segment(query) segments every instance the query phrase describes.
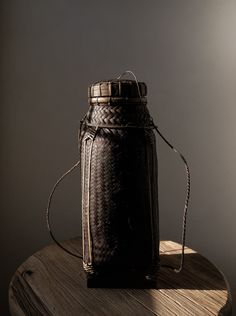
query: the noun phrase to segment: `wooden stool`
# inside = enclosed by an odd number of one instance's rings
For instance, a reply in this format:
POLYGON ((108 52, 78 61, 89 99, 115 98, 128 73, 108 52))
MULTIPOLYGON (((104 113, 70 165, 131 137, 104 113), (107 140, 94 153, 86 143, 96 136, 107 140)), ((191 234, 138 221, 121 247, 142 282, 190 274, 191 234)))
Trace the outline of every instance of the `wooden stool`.
MULTIPOLYGON (((58 316, 97 315, 135 315, 146 316, 144 315, 179 316, 189 315, 197 316, 204 315, 231 315, 232 304, 229 286, 227 281, 223 275, 214 265, 201 255, 186 247, 186 257, 184 270, 178 274, 167 268, 161 268, 158 278, 158 289, 128 289, 86 288, 86 277, 82 267, 82 261, 67 254, 53 244, 39 251, 30 257, 18 268, 13 277, 9 289, 9 302, 11 315, 54 315, 58 316)), ((178 266, 182 246, 171 241, 162 241, 160 245, 161 263, 178 266)), ((80 237, 64 242, 63 245, 74 252, 82 253, 80 237)))

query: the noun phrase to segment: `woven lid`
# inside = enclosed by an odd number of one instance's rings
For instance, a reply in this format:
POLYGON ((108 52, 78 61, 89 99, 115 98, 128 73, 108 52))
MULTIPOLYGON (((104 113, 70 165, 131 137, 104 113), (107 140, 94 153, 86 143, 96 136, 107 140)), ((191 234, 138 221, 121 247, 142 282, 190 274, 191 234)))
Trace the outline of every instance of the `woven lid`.
POLYGON ((146 103, 147 87, 144 82, 138 82, 138 87, 135 80, 119 80, 111 80, 98 82, 89 86, 88 91, 88 96, 90 105, 96 105, 105 104, 109 105, 114 104, 121 104, 126 103, 124 104, 137 103, 146 103), (139 98, 141 94, 141 99, 139 98), (138 88, 139 85, 139 90, 138 88))

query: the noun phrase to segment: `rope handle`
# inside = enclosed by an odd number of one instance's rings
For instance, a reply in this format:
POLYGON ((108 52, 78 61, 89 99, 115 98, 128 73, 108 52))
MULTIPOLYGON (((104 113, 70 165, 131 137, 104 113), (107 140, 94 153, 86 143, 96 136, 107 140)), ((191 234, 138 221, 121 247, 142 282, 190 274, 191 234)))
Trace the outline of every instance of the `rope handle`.
MULTIPOLYGON (((80 166, 80 160, 79 160, 68 170, 57 180, 52 189, 49 195, 47 204, 46 211, 45 216, 46 214, 46 220, 47 228, 52 239, 57 245, 58 246, 67 253, 77 258, 82 259, 84 258, 82 256, 75 253, 64 247, 56 238, 53 232, 52 231, 50 219, 50 212, 52 200, 54 194, 57 188, 62 181, 71 173, 80 166)), ((80 122, 80 125, 78 135, 78 139, 80 140, 81 138, 82 130, 82 126, 86 117, 86 114, 80 122)), ((80 142, 79 143, 79 154, 80 152, 80 142)))
POLYGON ((155 130, 164 141, 173 151, 179 155, 185 166, 186 174, 186 193, 184 209, 183 213, 182 226, 182 250, 181 259, 180 263, 179 268, 173 268, 172 266, 166 265, 162 265, 162 267, 164 267, 172 269, 177 273, 181 272, 184 266, 185 252, 186 235, 187 221, 187 215, 189 203, 190 195, 190 179, 191 181, 190 174, 190 170, 186 159, 180 151, 178 150, 165 138, 156 125, 154 125, 155 130))
POLYGON ((54 185, 50 193, 48 200, 46 211, 46 219, 47 227, 51 237, 56 244, 63 250, 69 254, 77 258, 82 259, 83 259, 83 257, 73 252, 72 252, 63 246, 56 238, 53 232, 52 232, 50 220, 50 211, 52 199, 55 192, 60 183, 64 180, 67 175, 68 175, 77 168, 78 168, 80 164, 80 160, 78 160, 75 164, 58 179, 54 185))
MULTIPOLYGON (((46 218, 47 228, 53 241, 63 250, 67 253, 75 257, 83 260, 83 256, 77 254, 64 247, 56 238, 53 232, 52 231, 50 219, 50 212, 52 200, 54 194, 56 190, 59 185, 66 177, 67 176, 77 168, 81 165, 80 160, 78 160, 75 164, 58 179, 54 185, 49 195, 46 210, 46 218)), ((82 132, 82 127, 86 118, 86 114, 80 122, 79 133, 78 132, 79 146, 79 154, 80 152, 80 143, 82 132)), ((90 132, 86 139, 88 138, 92 140, 92 145, 93 143, 98 129, 97 125, 94 131, 95 132, 90 132)))
MULTIPOLYGON (((154 123, 152 118, 151 117, 152 124, 154 128, 157 133, 162 139, 173 151, 179 155, 184 164, 186 172, 186 194, 182 223, 182 251, 180 263, 179 267, 177 268, 167 265, 160 265, 163 267, 169 268, 173 270, 177 273, 181 272, 184 266, 185 252, 186 235, 187 221, 187 216, 189 203, 190 195, 190 170, 186 159, 180 151, 178 150, 167 140, 154 123)), ((135 80, 140 100, 142 99, 137 78, 135 74, 131 71, 127 70, 117 77, 117 79, 119 79, 125 75, 128 74, 132 75, 135 80)))

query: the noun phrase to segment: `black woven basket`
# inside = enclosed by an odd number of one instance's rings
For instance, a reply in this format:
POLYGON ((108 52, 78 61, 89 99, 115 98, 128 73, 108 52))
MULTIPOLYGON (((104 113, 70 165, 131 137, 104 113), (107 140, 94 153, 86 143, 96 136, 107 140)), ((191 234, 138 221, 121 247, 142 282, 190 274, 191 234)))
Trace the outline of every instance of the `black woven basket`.
POLYGON ((135 284, 154 283, 159 265, 158 195, 157 178, 157 159, 155 137, 153 130, 153 124, 146 105, 146 99, 147 89, 145 84, 131 80, 112 80, 96 83, 89 87, 89 109, 81 128, 80 142, 81 148, 82 200, 82 225, 83 247, 83 260, 84 268, 87 273, 89 286, 115 285, 120 286, 135 286, 135 284))
POLYGON ((183 154, 172 145, 153 122, 146 105, 147 88, 145 84, 137 81, 135 74, 131 71, 126 71, 115 80, 103 81, 89 86, 89 102, 90 106, 87 114, 81 122, 79 137, 80 159, 56 181, 49 195, 46 211, 47 226, 51 237, 57 245, 67 253, 82 260, 87 275, 88 287, 156 287, 157 273, 160 266, 170 269, 178 274, 184 268, 187 215, 190 196, 190 170, 186 159, 183 154), (157 174, 157 156, 154 129, 162 139, 181 159, 184 164, 186 173, 186 195, 183 214, 182 227, 182 250, 179 266, 160 265, 159 254, 159 220, 157 174), (55 191, 64 178, 79 166, 81 161, 82 187, 82 225, 83 255, 74 252, 62 245, 57 239, 51 229, 50 216, 50 209, 53 196, 55 191), (119 80, 122 76, 130 73, 136 80, 119 80))

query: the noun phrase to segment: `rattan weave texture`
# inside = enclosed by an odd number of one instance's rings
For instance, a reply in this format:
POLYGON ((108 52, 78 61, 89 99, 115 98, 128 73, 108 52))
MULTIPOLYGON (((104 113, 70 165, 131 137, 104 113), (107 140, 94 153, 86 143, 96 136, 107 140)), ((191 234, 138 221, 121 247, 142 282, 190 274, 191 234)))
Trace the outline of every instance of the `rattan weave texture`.
POLYGON ((82 128, 81 140, 82 202, 82 213, 84 250, 83 257, 85 270, 91 273, 112 269, 127 270, 137 269, 145 273, 158 269, 159 253, 158 208, 157 171, 157 162, 155 136, 153 130, 149 128, 152 122, 147 107, 145 103, 134 104, 122 104, 114 106, 106 105, 90 105, 86 118, 82 128), (95 126, 118 126, 118 128, 98 128, 95 137, 91 139, 90 134, 94 135, 95 126), (136 128, 119 128, 119 126, 136 126, 136 128))

